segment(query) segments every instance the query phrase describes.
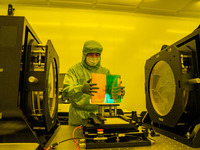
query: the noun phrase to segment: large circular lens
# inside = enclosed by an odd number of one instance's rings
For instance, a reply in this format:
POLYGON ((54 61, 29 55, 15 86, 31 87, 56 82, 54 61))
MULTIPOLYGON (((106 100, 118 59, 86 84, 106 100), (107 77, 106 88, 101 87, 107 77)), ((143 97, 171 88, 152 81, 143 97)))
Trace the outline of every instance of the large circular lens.
POLYGON ((150 77, 149 88, 150 92, 150 96, 152 104, 155 110, 160 116, 164 116, 168 114, 172 108, 173 105, 175 100, 176 91, 176 87, 174 75, 172 70, 168 63, 167 63, 164 61, 158 61, 160 62, 156 63, 152 70, 150 77))
POLYGON ((55 114, 56 102, 56 92, 57 94, 56 89, 56 65, 54 60, 52 60, 52 63, 51 61, 49 70, 48 83, 48 105, 50 113, 50 117, 53 118, 55 114))

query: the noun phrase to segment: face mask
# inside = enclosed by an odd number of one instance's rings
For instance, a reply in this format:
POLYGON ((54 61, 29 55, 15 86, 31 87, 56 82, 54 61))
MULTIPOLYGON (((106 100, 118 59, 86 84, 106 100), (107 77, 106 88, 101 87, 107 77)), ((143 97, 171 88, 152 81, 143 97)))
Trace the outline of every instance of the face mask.
POLYGON ((97 58, 93 57, 86 57, 86 63, 90 66, 95 66, 99 63, 100 59, 100 57, 97 58))

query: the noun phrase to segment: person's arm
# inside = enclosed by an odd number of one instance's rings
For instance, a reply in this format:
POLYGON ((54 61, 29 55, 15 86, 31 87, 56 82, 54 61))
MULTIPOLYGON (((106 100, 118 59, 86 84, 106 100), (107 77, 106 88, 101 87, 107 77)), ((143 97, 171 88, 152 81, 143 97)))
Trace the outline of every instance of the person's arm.
POLYGON ((64 99, 68 99, 69 101, 73 100, 77 101, 81 100, 77 98, 83 95, 82 89, 81 91, 83 85, 80 85, 78 82, 78 80, 75 74, 71 73, 74 71, 70 70, 66 73, 63 83, 63 91, 62 95, 64 99))
POLYGON ((79 83, 75 73, 73 73, 73 70, 69 70, 67 74, 65 76, 63 83, 63 91, 62 95, 64 99, 69 99, 67 100, 77 102, 81 99, 78 97, 81 97, 84 93, 89 95, 94 96, 93 92, 94 93, 98 93, 97 92, 96 90, 100 88, 96 87, 97 84, 89 82, 91 81, 91 79, 86 82, 83 84, 81 84, 79 83))

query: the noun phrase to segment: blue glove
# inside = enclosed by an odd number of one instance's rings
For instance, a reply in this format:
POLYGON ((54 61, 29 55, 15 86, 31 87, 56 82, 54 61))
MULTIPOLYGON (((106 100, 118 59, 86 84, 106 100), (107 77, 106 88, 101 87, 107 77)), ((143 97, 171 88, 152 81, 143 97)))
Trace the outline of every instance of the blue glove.
POLYGON ((94 93, 98 93, 97 92, 96 90, 100 88, 96 86, 98 85, 95 83, 90 83, 92 79, 89 79, 82 87, 82 89, 81 89, 83 93, 90 94, 88 95, 94 96, 93 92, 94 93))

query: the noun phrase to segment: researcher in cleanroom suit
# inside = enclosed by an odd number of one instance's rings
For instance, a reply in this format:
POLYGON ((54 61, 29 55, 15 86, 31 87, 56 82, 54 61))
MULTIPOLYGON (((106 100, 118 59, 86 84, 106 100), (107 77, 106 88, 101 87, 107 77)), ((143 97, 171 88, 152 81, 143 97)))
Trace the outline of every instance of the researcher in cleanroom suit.
MULTIPOLYGON (((85 42, 83 49, 82 61, 70 68, 66 74, 63 83, 63 97, 64 99, 68 99, 71 103, 69 110, 69 125, 81 125, 82 123, 82 119, 87 119, 90 114, 90 113, 94 113, 98 111, 98 106, 94 104, 90 104, 91 96, 95 93, 99 86, 95 84, 90 82, 91 80, 91 74, 94 73, 99 73, 108 75, 110 73, 109 69, 105 68, 101 66, 101 54, 103 49, 102 45, 98 42, 93 40, 90 40, 85 42)), ((122 92, 124 96, 124 91, 122 88, 122 92)))

